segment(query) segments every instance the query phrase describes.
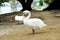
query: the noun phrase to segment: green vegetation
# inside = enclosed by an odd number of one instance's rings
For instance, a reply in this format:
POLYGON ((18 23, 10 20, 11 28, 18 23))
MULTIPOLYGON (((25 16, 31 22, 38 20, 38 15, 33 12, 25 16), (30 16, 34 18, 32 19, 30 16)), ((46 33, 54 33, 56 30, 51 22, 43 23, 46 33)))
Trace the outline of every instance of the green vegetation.
POLYGON ((49 4, 54 0, 43 0, 48 4, 49 4))
POLYGON ((48 4, 49 4, 54 0, 41 0, 39 1, 40 5, 43 5, 43 1, 48 4))
POLYGON ((1 6, 2 4, 1 3, 8 2, 10 0, 0 0, 0 4, 1 6))
POLYGON ((41 0, 39 1, 40 5, 43 5, 43 0, 41 0))
MULTIPOLYGON (((49 4, 54 0, 41 0, 39 1, 40 5, 43 5, 43 1, 47 3, 48 4, 49 4)), ((10 1, 8 0, 0 0, 0 5, 3 5, 1 3, 10 1)), ((12 0, 12 1, 13 1, 14 0, 12 0)))

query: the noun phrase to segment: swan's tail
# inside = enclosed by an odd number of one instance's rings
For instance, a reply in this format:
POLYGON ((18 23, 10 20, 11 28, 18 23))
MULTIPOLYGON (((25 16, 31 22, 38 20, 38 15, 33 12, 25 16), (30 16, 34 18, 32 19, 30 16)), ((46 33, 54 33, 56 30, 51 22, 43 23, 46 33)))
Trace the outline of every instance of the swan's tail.
POLYGON ((47 24, 44 24, 44 26, 47 26, 47 24))
POLYGON ((46 24, 42 25, 40 25, 39 28, 42 28, 48 25, 46 24))

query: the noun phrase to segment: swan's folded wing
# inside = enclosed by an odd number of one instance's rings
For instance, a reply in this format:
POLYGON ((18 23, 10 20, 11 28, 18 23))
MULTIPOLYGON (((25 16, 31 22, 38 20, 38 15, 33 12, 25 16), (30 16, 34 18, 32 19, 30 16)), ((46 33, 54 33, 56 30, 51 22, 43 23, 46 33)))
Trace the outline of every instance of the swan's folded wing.
POLYGON ((42 21, 43 20, 38 19, 30 19, 26 21, 27 24, 31 26, 38 26, 46 24, 42 21))

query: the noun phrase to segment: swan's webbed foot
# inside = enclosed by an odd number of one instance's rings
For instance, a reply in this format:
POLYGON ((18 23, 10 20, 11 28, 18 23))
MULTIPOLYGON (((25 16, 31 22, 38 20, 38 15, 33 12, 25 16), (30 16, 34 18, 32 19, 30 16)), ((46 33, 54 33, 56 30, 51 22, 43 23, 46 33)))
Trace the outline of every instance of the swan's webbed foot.
POLYGON ((35 30, 33 29, 32 28, 33 34, 35 34, 35 30))

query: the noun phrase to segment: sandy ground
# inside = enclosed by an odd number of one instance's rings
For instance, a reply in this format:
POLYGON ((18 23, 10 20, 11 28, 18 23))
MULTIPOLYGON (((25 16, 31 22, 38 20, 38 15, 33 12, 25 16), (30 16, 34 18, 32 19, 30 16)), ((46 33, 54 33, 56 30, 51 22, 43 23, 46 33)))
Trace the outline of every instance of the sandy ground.
POLYGON ((38 11, 34 12, 36 11, 31 11, 32 13, 32 17, 42 18, 41 19, 48 25, 46 27, 39 29, 38 28, 33 36, 32 32, 31 28, 30 28, 27 26, 23 24, 18 24, 18 26, 14 20, 14 17, 16 15, 20 15, 18 14, 14 13, 16 14, 6 15, 8 16, 3 15, 3 19, 2 17, 0 20, 2 20, 2 22, 0 22, 0 40, 60 40, 60 10, 49 10, 51 11, 47 11, 39 12, 40 11, 36 12, 38 11), (13 20, 12 22, 9 20, 13 20))

